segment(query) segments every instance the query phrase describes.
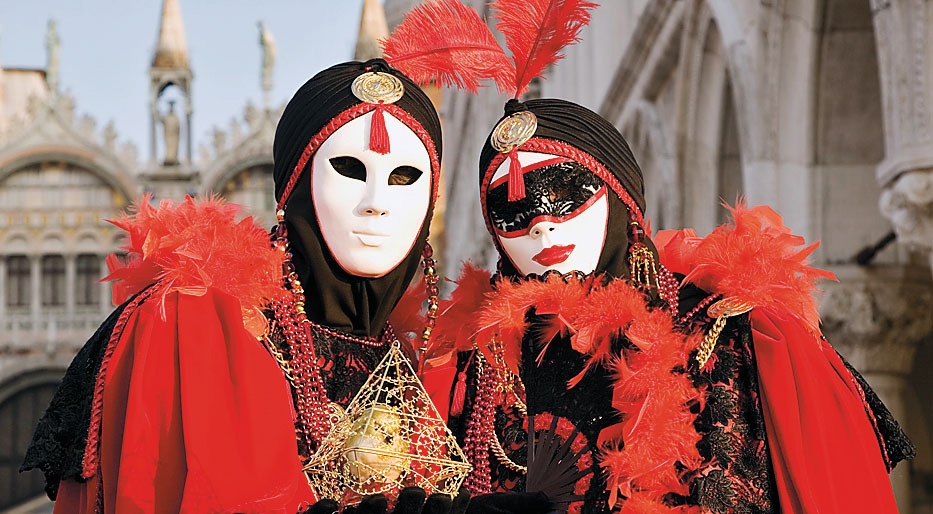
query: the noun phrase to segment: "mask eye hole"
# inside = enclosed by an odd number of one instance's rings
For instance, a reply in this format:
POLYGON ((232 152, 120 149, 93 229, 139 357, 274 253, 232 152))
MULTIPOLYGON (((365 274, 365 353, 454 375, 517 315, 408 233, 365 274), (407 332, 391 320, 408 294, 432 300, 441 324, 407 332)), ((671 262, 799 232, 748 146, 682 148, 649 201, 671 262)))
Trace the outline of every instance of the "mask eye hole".
POLYGON ((399 166, 392 171, 388 178, 388 185, 410 185, 416 182, 422 175, 422 171, 412 166, 399 166))
POLYGON ((359 160, 350 156, 333 157, 329 161, 331 165, 339 174, 352 179, 363 181, 365 182, 366 178, 366 169, 364 164, 359 160))

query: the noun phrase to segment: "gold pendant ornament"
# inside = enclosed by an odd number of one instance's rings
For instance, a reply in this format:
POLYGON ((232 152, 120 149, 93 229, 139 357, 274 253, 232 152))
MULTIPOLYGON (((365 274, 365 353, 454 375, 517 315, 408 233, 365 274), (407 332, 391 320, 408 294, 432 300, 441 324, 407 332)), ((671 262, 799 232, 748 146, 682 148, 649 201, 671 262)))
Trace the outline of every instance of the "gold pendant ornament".
POLYGON ((714 303, 707 308, 707 315, 711 318, 715 318, 716 320, 712 328, 705 336, 703 341, 700 345, 696 356, 696 360, 701 370, 704 369, 712 354, 718 341, 718 338, 722 331, 728 318, 746 313, 753 309, 754 306, 735 297, 726 297, 714 303))
POLYGON ((403 487, 420 486, 429 495, 437 492, 455 496, 471 468, 464 454, 439 414, 408 360, 402 353, 396 341, 324 439, 304 469, 310 484, 319 498, 327 498, 349 505, 357 503, 367 496, 381 493, 394 498, 403 487))
POLYGON ((536 132, 537 126, 537 118, 531 111, 521 111, 513 114, 499 122, 493 131, 490 137, 490 143, 492 147, 501 153, 506 154, 519 147, 532 138, 536 132))
POLYGON ((367 72, 358 76, 351 84, 351 91, 356 98, 364 102, 372 104, 391 104, 401 99, 404 94, 404 86, 400 79, 389 73, 371 72, 367 72))
POLYGON ((658 281, 658 271, 653 252, 643 243, 634 243, 631 248, 628 257, 630 269, 630 278, 633 283, 642 286, 650 288, 660 288, 658 281))

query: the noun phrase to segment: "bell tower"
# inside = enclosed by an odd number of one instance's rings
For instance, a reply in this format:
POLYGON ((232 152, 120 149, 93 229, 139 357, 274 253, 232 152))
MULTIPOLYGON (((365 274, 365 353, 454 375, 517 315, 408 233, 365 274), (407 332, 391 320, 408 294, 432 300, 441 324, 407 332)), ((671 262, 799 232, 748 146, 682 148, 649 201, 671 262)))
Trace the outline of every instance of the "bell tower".
POLYGON ((191 92, 192 78, 182 16, 178 0, 164 0, 157 43, 149 71, 150 83, 150 94, 149 98, 151 119, 150 130, 151 136, 150 162, 155 167, 179 167, 190 169, 192 164, 192 145, 191 122, 192 111, 191 92))

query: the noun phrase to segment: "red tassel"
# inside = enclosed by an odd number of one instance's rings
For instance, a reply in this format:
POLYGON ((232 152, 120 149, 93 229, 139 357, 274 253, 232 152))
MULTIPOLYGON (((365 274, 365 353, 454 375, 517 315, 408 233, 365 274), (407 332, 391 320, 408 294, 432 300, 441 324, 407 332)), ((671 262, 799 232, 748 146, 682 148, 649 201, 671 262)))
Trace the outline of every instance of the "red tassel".
POLYGON ((386 127, 383 113, 384 111, 384 105, 380 103, 376 105, 371 122, 370 141, 369 146, 372 151, 383 155, 390 153, 390 145, 389 136, 386 127))
POLYGON ((508 181, 508 201, 516 201, 525 198, 525 185, 522 167, 519 161, 516 148, 513 148, 508 154, 510 162, 508 181))
POLYGON ((455 386, 452 403, 450 408, 449 415, 454 416, 459 416, 462 412, 465 403, 466 383, 466 373, 462 371, 458 373, 458 380, 455 386))

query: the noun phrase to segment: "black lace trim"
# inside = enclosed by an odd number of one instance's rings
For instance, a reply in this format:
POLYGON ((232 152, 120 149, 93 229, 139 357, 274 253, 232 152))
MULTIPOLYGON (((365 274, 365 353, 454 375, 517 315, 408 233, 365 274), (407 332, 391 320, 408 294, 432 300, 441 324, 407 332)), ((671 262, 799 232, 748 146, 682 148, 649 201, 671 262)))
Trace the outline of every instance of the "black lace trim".
MULTIPOLYGON (((748 315, 730 318, 720 336, 715 352, 717 362, 709 373, 691 369, 690 374, 695 386, 706 388, 706 403, 694 424, 703 438, 697 446, 705 464, 694 474, 690 496, 676 502, 704 506, 715 514, 747 513, 752 514, 777 512, 779 505, 758 389, 757 370, 751 345, 752 333, 748 315)), ((704 314, 696 324, 695 329, 708 330, 713 321, 704 314)))
POLYGON ((45 476, 46 482, 45 490, 51 500, 56 498, 60 481, 66 479, 82 480, 83 462, 91 415, 91 409, 96 381, 104 354, 117 321, 126 306, 134 300, 135 296, 114 310, 80 350, 68 368, 46 411, 39 420, 31 442, 20 470, 22 472, 39 468, 45 476))
POLYGON ((916 448, 910 440, 897 421, 860 373, 853 367, 849 363, 842 355, 837 352, 846 367, 856 380, 863 391, 870 415, 874 418, 876 429, 876 434, 879 439, 879 443, 886 452, 885 462, 889 473, 901 461, 914 458, 917 454, 916 448))
MULTIPOLYGON (((703 439, 697 445, 705 464, 691 476, 691 492, 686 496, 669 495, 666 499, 670 505, 700 505, 717 514, 736 513, 762 514, 779 512, 780 508, 760 400, 750 320, 748 314, 730 318, 721 334, 714 353, 718 360, 710 372, 699 372, 694 364, 688 371, 695 385, 707 388, 707 399, 694 424, 703 439)), ((522 376, 529 399, 528 406, 531 412, 552 412, 573 422, 591 442, 603 425, 614 421, 611 417, 600 419, 592 414, 611 412, 610 405, 604 405, 611 397, 608 378, 590 372, 574 390, 566 391, 566 379, 577 372, 574 363, 582 363, 580 356, 558 340, 553 341, 540 368, 532 364, 540 348, 533 343, 534 328, 528 330, 523 341, 522 376)), ((891 415, 858 372, 845 363, 863 389, 887 452, 888 459, 893 463, 915 455, 915 449, 891 415)), ((497 412, 495 428, 502 444, 513 461, 524 464, 526 435, 522 420, 515 411, 497 412)), ((462 443, 471 407, 475 401, 476 367, 471 351, 458 354, 457 369, 467 373, 467 390, 462 415, 449 417, 449 427, 462 443)), ((494 456, 490 455, 493 485, 501 490, 524 491, 524 477, 497 462, 494 456)), ((607 512, 605 482, 598 468, 586 494, 587 501, 581 512, 607 512)), ((680 291, 678 320, 710 295, 692 284, 685 284, 680 291)), ((678 328, 686 333, 706 333, 714 322, 703 311, 693 316, 678 328)))

